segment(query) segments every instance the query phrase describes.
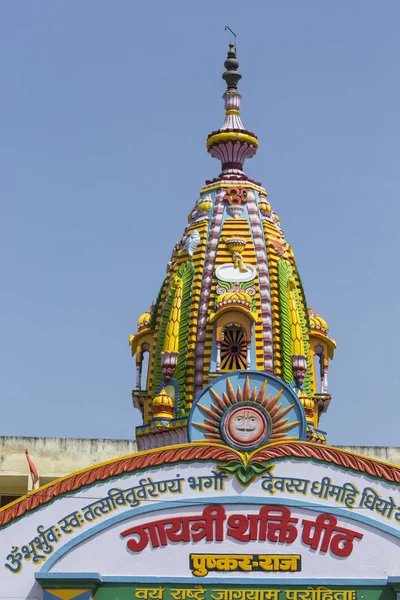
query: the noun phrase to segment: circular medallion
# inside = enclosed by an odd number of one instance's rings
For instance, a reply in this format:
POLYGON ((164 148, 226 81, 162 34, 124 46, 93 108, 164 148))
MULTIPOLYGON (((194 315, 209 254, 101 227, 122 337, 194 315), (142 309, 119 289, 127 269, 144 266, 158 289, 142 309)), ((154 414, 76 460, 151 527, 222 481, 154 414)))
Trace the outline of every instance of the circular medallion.
MULTIPOLYGON (((221 375, 204 388, 194 401, 188 420, 188 441, 208 441, 212 443, 221 443, 243 452, 250 452, 266 444, 296 439, 306 440, 306 420, 303 406, 294 391, 284 382, 271 374, 243 369, 221 375)), ((230 353, 236 357, 239 350, 237 340, 231 339, 230 353)))
POLYGON ((269 414, 265 410, 258 406, 253 402, 242 402, 238 405, 231 406, 224 414, 220 425, 222 438, 231 446, 237 449, 242 450, 250 451, 266 443, 271 430, 271 426, 269 414))

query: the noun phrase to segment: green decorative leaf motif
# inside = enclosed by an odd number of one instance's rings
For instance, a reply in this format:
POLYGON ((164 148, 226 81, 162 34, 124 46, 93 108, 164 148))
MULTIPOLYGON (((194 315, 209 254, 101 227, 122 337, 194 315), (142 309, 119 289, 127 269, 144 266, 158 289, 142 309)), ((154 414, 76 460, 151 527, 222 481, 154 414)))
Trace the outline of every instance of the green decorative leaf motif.
POLYGON ((254 479, 255 475, 254 471, 248 466, 240 466, 237 471, 237 477, 240 482, 245 486, 246 486, 254 479))
POLYGON ((307 331, 311 331, 310 317, 309 317, 307 301, 304 290, 301 277, 297 267, 296 263, 294 267, 300 290, 300 297, 302 301, 304 307, 304 311, 307 329, 307 331))
POLYGON ((259 461, 255 461, 250 463, 253 469, 256 474, 261 474, 268 471, 272 469, 271 465, 267 465, 259 461))
POLYGON ((243 464, 241 461, 237 460, 233 460, 226 463, 221 463, 223 464, 217 466, 221 470, 233 473, 243 464))
POLYGON ((278 262, 278 284, 279 306, 280 325, 281 335, 282 358, 283 374, 283 378, 286 383, 290 383, 293 379, 291 356, 292 354, 292 346, 290 320, 289 296, 288 291, 289 280, 291 275, 289 266, 282 258, 278 262))
POLYGON ((225 472, 234 474, 239 483, 245 487, 251 483, 257 476, 270 471, 274 468, 274 465, 268 464, 258 461, 250 462, 246 464, 239 460, 231 460, 231 461, 217 465, 218 469, 225 472))
POLYGON ((254 286, 255 280, 256 279, 252 279, 252 280, 245 282, 240 282, 239 285, 241 290, 245 291, 251 287, 254 286))
POLYGON ((188 260, 180 267, 177 274, 181 279, 183 284, 181 309, 179 331, 179 353, 176 370, 175 369, 174 377, 179 383, 180 392, 179 405, 177 416, 179 418, 186 416, 186 391, 187 369, 188 346, 189 326, 189 320, 192 296, 192 288, 194 273, 194 265, 192 261, 188 260))
POLYGON ((157 318, 162 295, 165 284, 166 284, 167 278, 165 278, 162 285, 160 289, 155 303, 153 309, 152 316, 150 324, 150 329, 154 330, 156 327, 157 318))
MULTIPOLYGON (((280 259, 278 263, 279 306, 280 321, 281 329, 281 338, 283 361, 283 377, 286 383, 290 383, 293 379, 291 360, 292 353, 292 346, 290 322, 289 295, 289 282, 292 277, 290 266, 285 260, 280 259)), ((311 395, 312 389, 312 378, 311 363, 308 333, 308 312, 305 298, 300 282, 299 284, 300 292, 295 284, 294 293, 299 316, 305 355, 307 359, 307 369, 304 384, 305 389, 308 395, 311 395)), ((296 269, 297 282, 301 281, 296 269)))
POLYGON ((307 360, 307 368, 306 375, 304 381, 304 387, 309 397, 312 393, 312 383, 311 364, 309 342, 307 324, 304 314, 299 295, 297 288, 294 288, 295 296, 300 319, 300 323, 302 334, 304 349, 307 360))
POLYGON ((227 291, 231 288, 232 284, 228 282, 227 282, 217 279, 217 287, 219 287, 227 291))
POLYGON ((170 284, 164 304, 161 308, 162 314, 155 350, 154 363, 153 392, 153 397, 155 396, 163 380, 161 365, 161 353, 163 349, 165 337, 169 319, 173 304, 174 297, 176 293, 176 287, 170 284))

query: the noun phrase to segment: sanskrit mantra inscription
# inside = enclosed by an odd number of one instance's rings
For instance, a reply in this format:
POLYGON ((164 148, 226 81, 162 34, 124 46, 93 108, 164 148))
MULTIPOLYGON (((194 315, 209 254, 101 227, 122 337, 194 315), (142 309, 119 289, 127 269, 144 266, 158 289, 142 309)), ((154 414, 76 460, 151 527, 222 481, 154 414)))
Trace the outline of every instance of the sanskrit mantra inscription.
POLYGON ((357 600, 357 594, 355 590, 349 589, 333 589, 322 586, 315 587, 309 586, 306 589, 298 588, 284 590, 272 588, 235 588, 221 588, 215 589, 205 588, 201 585, 197 585, 192 588, 187 587, 183 588, 175 588, 167 589, 162 586, 136 588, 135 594, 136 600, 167 600, 171 598, 174 600, 357 600))
POLYGON ((142 552, 150 543, 152 548, 158 548, 174 543, 191 542, 195 543, 204 540, 208 542, 220 542, 230 538, 240 542, 265 541, 275 543, 292 544, 301 534, 301 540, 305 546, 323 553, 329 552, 339 557, 347 557, 352 553, 354 540, 362 540, 363 534, 350 529, 338 526, 336 517, 329 514, 321 514, 314 520, 303 519, 299 524, 299 519, 291 516, 291 512, 288 508, 279 506, 263 506, 257 514, 233 514, 227 517, 224 507, 219 505, 208 505, 199 516, 180 516, 149 522, 129 528, 120 534, 122 538, 129 538, 126 545, 133 553, 142 552))
POLYGON ((118 488, 112 488, 108 490, 107 496, 97 499, 84 507, 67 515, 46 529, 43 525, 38 525, 35 537, 21 547, 14 545, 6 558, 5 568, 15 574, 19 574, 23 566, 23 561, 31 561, 35 564, 40 564, 46 561, 53 553, 62 538, 74 534, 82 528, 123 509, 139 507, 142 503, 157 499, 166 494, 179 495, 183 494, 183 485, 185 481, 189 488, 198 492, 210 491, 211 493, 224 490, 226 474, 211 471, 209 475, 203 476, 192 476, 188 478, 177 476, 168 480, 155 481, 150 477, 140 479, 137 485, 126 489, 118 488))
POLYGON ((287 477, 275 477, 268 473, 262 477, 262 490, 272 496, 279 493, 300 494, 304 496, 317 497, 324 501, 332 501, 345 506, 349 509, 359 508, 368 510, 389 520, 393 519, 400 524, 400 507, 396 504, 395 499, 391 496, 387 499, 383 498, 373 487, 365 487, 362 492, 358 489, 354 483, 346 482, 341 485, 337 485, 332 481, 330 477, 325 476, 320 480, 313 481, 306 479, 287 477))

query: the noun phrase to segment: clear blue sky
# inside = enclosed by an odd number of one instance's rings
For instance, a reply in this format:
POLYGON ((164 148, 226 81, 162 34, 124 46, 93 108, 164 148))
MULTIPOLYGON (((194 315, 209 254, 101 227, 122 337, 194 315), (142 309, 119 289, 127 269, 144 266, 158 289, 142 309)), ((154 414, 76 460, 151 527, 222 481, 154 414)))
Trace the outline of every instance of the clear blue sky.
POLYGON ((327 320, 339 349, 330 370, 331 408, 321 422, 332 444, 399 445, 399 309, 400 91, 400 3, 396 0, 323 2, 315 0, 201 2, 65 1, 4 1, 0 5, 0 182, 1 308, 0 347, 1 435, 131 438, 139 420, 129 398, 136 379, 127 341, 138 317, 156 297, 173 244, 179 239, 204 180, 219 174, 219 164, 205 152, 205 136, 223 122, 223 63, 230 38, 223 30, 226 22, 238 33, 243 123, 260 137, 258 156, 247 163, 247 174, 263 182, 297 258, 309 304, 327 320))

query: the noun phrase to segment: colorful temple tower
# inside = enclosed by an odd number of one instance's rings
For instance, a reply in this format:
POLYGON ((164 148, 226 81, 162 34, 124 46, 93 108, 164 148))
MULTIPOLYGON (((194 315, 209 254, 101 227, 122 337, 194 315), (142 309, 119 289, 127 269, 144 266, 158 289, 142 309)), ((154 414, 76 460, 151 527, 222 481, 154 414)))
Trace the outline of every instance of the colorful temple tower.
POLYGON ((187 441, 187 418, 195 399, 206 386, 221 374, 251 370, 272 374, 290 386, 301 400, 307 423, 306 440, 325 443, 325 433, 319 429, 320 416, 327 411, 331 398, 328 392, 327 372, 337 344, 329 338, 327 323, 308 307, 301 279, 292 248, 286 241, 279 217, 270 204, 265 187, 245 175, 244 162, 257 154, 258 136, 245 128, 240 117, 241 94, 237 88, 241 76, 234 44, 230 44, 223 75, 227 88, 223 96, 225 107, 225 119, 220 129, 211 132, 207 139, 207 152, 222 163, 219 177, 207 181, 188 217, 188 223, 179 242, 174 246, 164 279, 154 305, 138 319, 137 334, 129 337, 137 371, 136 388, 133 392, 133 404, 142 414, 144 424, 136 429, 138 447, 143 450, 187 441), (142 372, 146 352, 148 354, 147 373, 142 372))
POLYGON ((277 216, 268 201, 264 187, 244 175, 244 161, 257 153, 257 136, 243 128, 239 113, 241 96, 236 87, 240 78, 235 48, 231 45, 224 67, 226 121, 206 140, 209 153, 222 162, 222 172, 202 188, 180 242, 175 246, 155 304, 139 318, 137 332, 130 341, 138 375, 132 400, 143 416, 143 424, 136 429, 139 452, 115 458, 53 481, 0 509, 0 598, 35 600, 400 600, 400 467, 340 448, 325 445, 325 434, 319 430, 319 420, 330 404, 326 374, 335 349, 326 322, 308 307, 293 252, 285 239, 277 216), (148 371, 143 367, 148 352, 148 371))

